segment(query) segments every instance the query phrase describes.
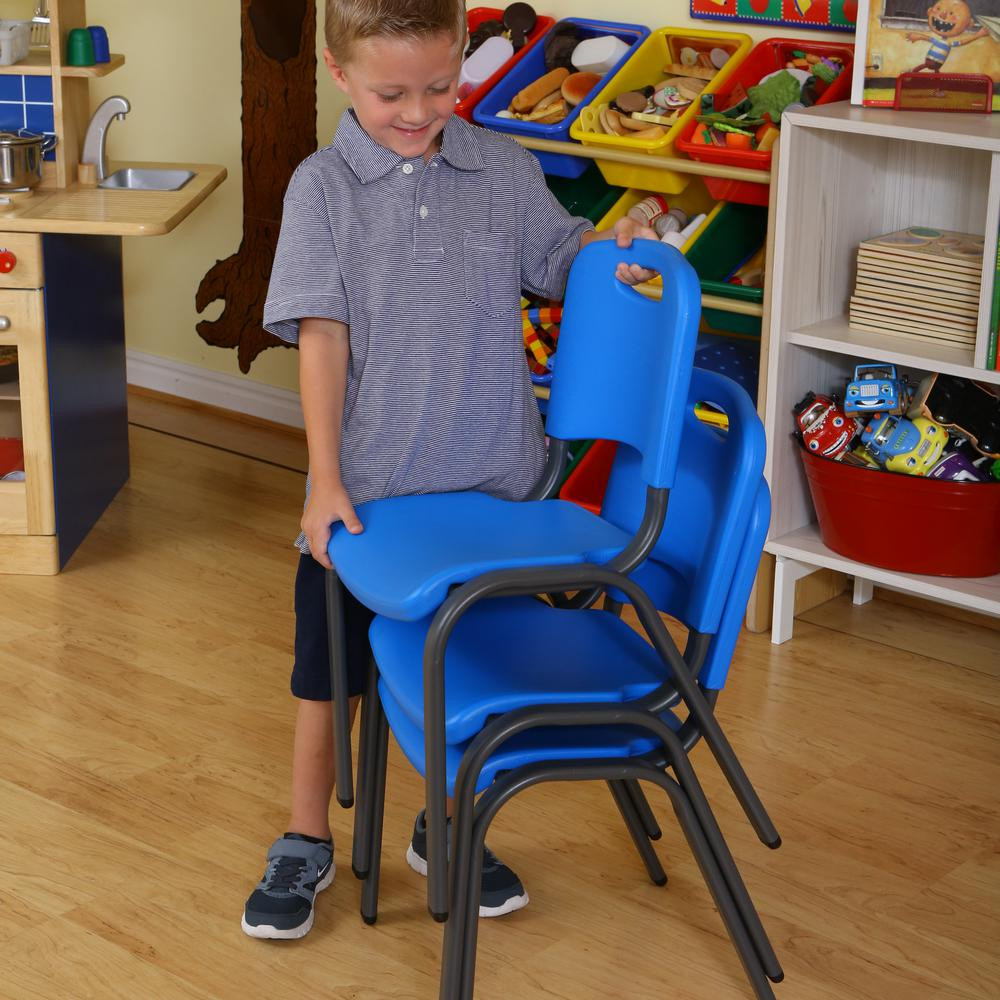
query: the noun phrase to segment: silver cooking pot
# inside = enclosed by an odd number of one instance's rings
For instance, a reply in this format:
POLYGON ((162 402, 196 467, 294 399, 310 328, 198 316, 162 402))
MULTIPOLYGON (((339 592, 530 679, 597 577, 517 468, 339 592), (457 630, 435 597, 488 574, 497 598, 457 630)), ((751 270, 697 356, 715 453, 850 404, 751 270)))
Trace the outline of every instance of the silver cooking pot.
POLYGON ((36 187, 42 179, 42 168, 43 154, 56 145, 56 136, 45 136, 22 129, 17 132, 0 131, 0 191, 23 191, 36 187))

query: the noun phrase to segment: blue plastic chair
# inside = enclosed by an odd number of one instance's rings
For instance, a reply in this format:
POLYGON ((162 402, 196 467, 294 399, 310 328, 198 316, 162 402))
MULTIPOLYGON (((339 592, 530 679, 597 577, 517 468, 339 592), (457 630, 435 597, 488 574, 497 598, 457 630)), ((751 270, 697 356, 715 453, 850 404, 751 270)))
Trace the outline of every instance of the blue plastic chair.
MULTIPOLYGON (((628 573, 644 560, 661 526, 674 476, 700 312, 700 290, 696 274, 678 250, 655 241, 638 240, 626 251, 609 241, 593 242, 576 256, 569 278, 560 337, 559 366, 553 381, 546 428, 552 442, 546 472, 536 492, 542 498, 553 490, 565 466, 566 441, 605 436, 629 444, 639 455, 646 503, 638 531, 633 534, 568 502, 542 499, 515 504, 473 492, 393 498, 360 505, 357 512, 366 530, 359 536, 335 529, 328 549, 341 581, 363 603, 381 615, 404 621, 418 621, 440 607, 450 589, 486 572, 600 563, 628 573), (615 278, 616 265, 623 260, 660 271, 666 291, 660 301, 647 298, 615 278), (608 342, 627 345, 630 363, 617 365, 607 363, 608 342)), ((427 791, 429 908, 437 920, 447 914, 444 757, 432 756, 427 791)), ((328 587, 337 761, 337 799, 344 805, 352 802, 346 684, 335 578, 330 574, 328 587)), ((372 760, 362 760, 358 770, 372 773, 372 760)), ((364 870, 364 858, 354 868, 364 870)))
MULTIPOLYGON (((382 674, 378 688, 385 714, 406 755, 423 774, 427 771, 430 726, 424 727, 424 678, 446 650, 444 734, 447 788, 456 792, 459 816, 469 816, 474 792, 493 787, 496 775, 552 762, 539 780, 554 780, 566 760, 607 768, 612 760, 647 764, 644 775, 660 784, 665 763, 675 767, 685 788, 668 788, 677 809, 692 811, 698 819, 682 818, 690 837, 702 838, 709 856, 694 848, 759 997, 773 996, 765 978, 780 979, 782 973, 737 870, 684 756, 702 732, 697 718, 679 719, 666 710, 679 700, 672 682, 691 677, 645 595, 640 602, 655 619, 653 647, 609 612, 560 611, 527 597, 502 597, 476 604, 495 587, 500 592, 510 586, 511 574, 500 572, 459 588, 431 624, 377 618, 372 627, 372 646, 382 674), (617 724, 597 729, 551 729, 551 713, 562 711, 567 722, 581 706, 597 715, 599 705, 669 725, 673 743, 640 727, 617 724), (460 769, 482 743, 482 733, 494 733, 474 764, 460 769), (517 729, 532 712, 536 721, 517 729)), ((684 419, 684 440, 665 528, 654 548, 654 556, 636 574, 658 593, 664 609, 692 625, 694 668, 701 671, 699 694, 722 688, 757 566, 769 518, 769 496, 761 477, 764 434, 743 390, 724 378, 695 371, 684 419), (730 415, 730 432, 723 435, 694 418, 694 402, 717 401, 730 415)), ((473 899, 459 846, 452 895, 451 951, 443 964, 442 996, 455 997, 456 977, 466 976, 471 990, 478 895, 473 899)), ((629 451, 622 449, 602 512, 630 530, 640 505, 626 501, 642 491, 641 468, 629 451)), ((635 778, 613 777, 614 766, 607 777, 652 880, 666 880, 641 831, 636 800, 623 802, 622 785, 635 778)), ((373 820, 363 912, 374 919, 385 768, 377 789, 379 816, 373 820)), ((522 573, 529 592, 552 580, 578 583, 583 573, 606 585, 620 578, 596 566, 522 573)), ((458 820, 455 833, 460 846, 472 828, 458 820)), ((366 791, 358 810, 373 802, 366 791)))

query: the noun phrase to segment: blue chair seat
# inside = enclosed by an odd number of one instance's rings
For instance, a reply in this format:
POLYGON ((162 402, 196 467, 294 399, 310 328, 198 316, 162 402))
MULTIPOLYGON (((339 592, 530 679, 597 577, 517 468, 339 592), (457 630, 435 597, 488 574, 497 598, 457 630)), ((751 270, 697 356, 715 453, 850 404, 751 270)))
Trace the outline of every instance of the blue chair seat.
POLYGON ((365 531, 354 536, 337 524, 328 550, 342 582, 360 602, 380 615, 411 621, 421 619, 435 611, 445 601, 449 588, 490 570, 609 561, 630 542, 632 534, 571 503, 557 500, 518 502, 504 501, 475 491, 390 498, 358 505, 357 512, 365 531))
MULTIPOLYGON (((632 701, 656 689, 666 677, 666 669, 653 646, 614 614, 599 610, 580 612, 554 608, 529 596, 489 599, 478 603, 459 620, 447 644, 445 660, 446 744, 459 744, 473 737, 490 717, 529 705, 632 701)), ((424 722, 423 653, 430 619, 410 623, 377 616, 370 629, 371 644, 384 689, 422 732, 424 722)))
MULTIPOLYGON (((659 743, 646 731, 626 726, 601 727, 543 727, 523 732, 507 740, 499 750, 489 758, 479 774, 476 789, 477 794, 489 787, 500 773, 526 764, 544 761, 637 757, 655 750, 659 743)), ((405 756, 421 775, 426 775, 424 731, 405 712, 382 681, 379 686, 381 701, 392 731, 405 756)), ((446 746, 447 795, 453 796, 458 772, 463 756, 471 741, 446 746)), ((681 721, 668 711, 661 717, 676 731, 681 721)))

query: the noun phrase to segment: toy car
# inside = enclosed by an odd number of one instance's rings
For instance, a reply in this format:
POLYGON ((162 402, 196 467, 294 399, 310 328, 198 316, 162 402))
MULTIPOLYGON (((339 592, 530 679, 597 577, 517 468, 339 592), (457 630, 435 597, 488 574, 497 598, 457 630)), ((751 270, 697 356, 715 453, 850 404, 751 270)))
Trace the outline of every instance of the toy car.
POLYGON ((938 462, 946 443, 948 435, 941 426, 925 417, 919 417, 912 420, 887 414, 882 414, 872 418, 862 433, 862 443, 879 463, 890 471, 923 476, 938 462))
POLYGON ((847 416, 831 397, 810 392, 794 408, 796 423, 804 444, 813 453, 834 459, 838 458, 849 449, 860 428, 855 418, 847 416))
POLYGON ((952 451, 945 454, 933 467, 928 474, 928 478, 958 482, 987 482, 989 478, 988 474, 980 470, 964 455, 959 452, 952 451))
POLYGON ((954 428, 971 441, 980 454, 1000 459, 1000 399, 985 386, 958 376, 935 374, 926 378, 921 384, 913 402, 911 412, 930 417, 939 424, 954 428))
POLYGON ((906 412, 910 399, 910 392, 907 380, 898 378, 894 365, 871 364, 856 366, 854 379, 848 383, 845 394, 844 409, 846 413, 889 413, 898 415, 906 412))

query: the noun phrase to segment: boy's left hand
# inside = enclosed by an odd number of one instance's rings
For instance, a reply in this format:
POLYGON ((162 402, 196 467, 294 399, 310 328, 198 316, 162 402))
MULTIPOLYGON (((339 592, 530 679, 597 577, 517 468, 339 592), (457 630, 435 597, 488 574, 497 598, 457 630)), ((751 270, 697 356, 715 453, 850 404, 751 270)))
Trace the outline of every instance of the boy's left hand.
MULTIPOLYGON (((641 238, 657 241, 660 239, 652 228, 638 223, 626 216, 616 222, 610 234, 616 241, 617 245, 622 248, 628 248, 634 239, 641 238)), ((644 268, 637 264, 627 264, 621 261, 616 269, 616 277, 624 283, 632 286, 651 280, 658 272, 644 268)))

